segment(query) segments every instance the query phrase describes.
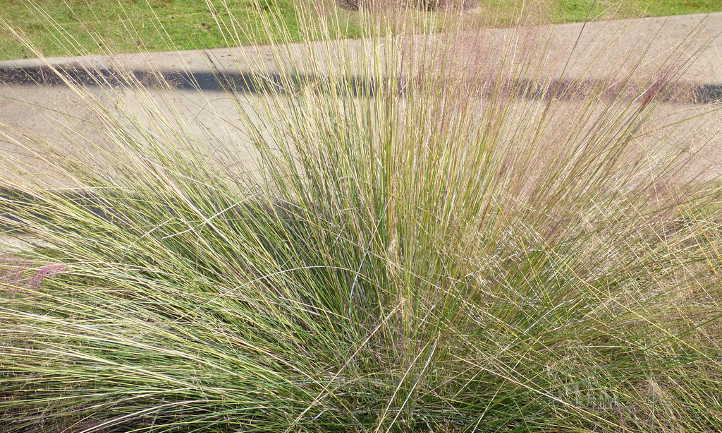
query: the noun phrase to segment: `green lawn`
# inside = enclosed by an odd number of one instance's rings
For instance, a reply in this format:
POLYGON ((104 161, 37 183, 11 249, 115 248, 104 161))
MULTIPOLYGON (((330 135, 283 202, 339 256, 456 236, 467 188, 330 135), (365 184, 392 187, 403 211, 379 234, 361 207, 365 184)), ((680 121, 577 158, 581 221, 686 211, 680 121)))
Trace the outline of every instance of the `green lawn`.
MULTIPOLYGON (((42 51, 46 56, 71 55, 86 51, 90 53, 102 52, 104 48, 114 52, 130 52, 138 50, 164 50, 221 47, 235 44, 225 38, 203 0, 70 0, 41 0, 37 3, 47 12, 47 17, 28 6, 30 2, 13 0, 0 0, 0 18, 4 18, 9 24, 22 30, 42 51), (76 39, 73 43, 77 48, 72 50, 70 41, 57 39, 60 32, 53 29, 48 16, 76 39)), ((223 5, 227 4, 232 13, 236 24, 245 28, 247 32, 235 36, 243 43, 261 43, 269 42, 259 23, 260 13, 270 13, 272 9, 280 12, 280 24, 291 32, 293 37, 298 37, 298 27, 292 5, 294 0, 266 0, 267 12, 259 11, 253 6, 253 0, 212 0, 212 4, 221 11, 220 16, 228 17, 223 5)), ((32 57, 31 53, 22 47, 9 32, 0 25, 0 59, 32 57)))
POLYGON ((717 0, 598 0, 558 0, 554 19, 559 22, 577 21, 584 20, 591 12, 591 16, 600 15, 609 18, 627 18, 651 16, 661 16, 704 13, 722 11, 722 2, 717 0))
MULTIPOLYGON (((46 56, 72 55, 102 52, 104 48, 114 52, 130 52, 140 50, 198 49, 229 46, 236 43, 226 39, 209 13, 204 0, 38 0, 37 2, 56 23, 73 35, 74 41, 58 40, 58 31, 51 30, 46 17, 29 7, 30 2, 22 0, 0 0, 0 17, 27 35, 46 56)), ((718 0, 550 0, 546 12, 554 22, 566 22, 584 20, 589 17, 616 18, 655 16, 722 11, 722 3, 718 0)), ((259 24, 260 14, 268 14, 271 9, 280 13, 282 26, 289 30, 292 39, 300 39, 292 0, 262 0, 267 10, 259 12, 253 5, 253 0, 211 0, 220 11, 226 3, 232 12, 236 24, 244 27, 247 31, 236 36, 241 43, 269 43, 269 37, 261 31, 259 24)), ((486 17, 493 16, 493 24, 504 25, 511 21, 516 9, 522 4, 522 0, 482 0, 481 5, 485 10, 481 15, 486 17)), ((0 59, 33 57, 0 23, 0 59)), ((357 37, 360 29, 353 21, 353 13, 343 13, 348 16, 348 25, 338 36, 357 37)), ((326 0, 326 4, 333 5, 333 0, 326 0)))

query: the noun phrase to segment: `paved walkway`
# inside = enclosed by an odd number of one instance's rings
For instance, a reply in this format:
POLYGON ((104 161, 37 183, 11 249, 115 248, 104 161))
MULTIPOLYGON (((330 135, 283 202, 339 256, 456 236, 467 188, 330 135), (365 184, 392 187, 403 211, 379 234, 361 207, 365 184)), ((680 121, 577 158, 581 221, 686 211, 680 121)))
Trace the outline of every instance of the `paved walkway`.
MULTIPOLYGON (((666 121, 698 115, 678 137, 658 136, 649 138, 681 143, 707 143, 707 148, 699 157, 698 165, 706 170, 707 178, 722 176, 722 139, 720 135, 722 112, 714 101, 722 95, 722 13, 711 14, 555 25, 521 32, 499 29, 462 35, 455 45, 459 56, 475 56, 493 70, 496 50, 514 40, 520 44, 534 44, 548 37, 551 43, 543 64, 521 79, 532 81, 542 77, 557 77, 566 64, 566 72, 559 84, 562 88, 567 80, 605 80, 630 70, 642 55, 645 59, 638 74, 643 75, 658 70, 676 49, 681 56, 695 54, 695 62, 685 69, 681 81, 695 97, 686 101, 669 100, 660 108, 658 116, 666 121), (568 55, 576 45, 573 56, 568 55)), ((215 74, 220 72, 242 84, 243 74, 252 71, 264 71, 272 75, 277 69, 274 55, 279 49, 261 46, 197 51, 151 53, 45 59, 49 64, 65 67, 92 68, 112 83, 115 71, 130 71, 137 78, 147 81, 151 92, 147 94, 119 86, 108 90, 90 86, 89 92, 111 110, 120 110, 150 124, 152 115, 143 111, 149 97, 168 114, 178 118, 193 139, 202 142, 213 135, 213 143, 242 150, 245 138, 233 125, 239 117, 237 103, 219 84, 215 74), (155 85, 151 74, 158 71, 175 80, 176 86, 170 89, 155 85)), ((15 134, 58 140, 61 129, 66 136, 69 152, 78 136, 91 143, 103 140, 96 113, 86 107, 73 92, 57 81, 40 60, 0 61, 0 128, 13 130, 15 134)), ((368 47, 361 41, 337 41, 332 43, 317 42, 312 45, 312 56, 300 45, 285 46, 285 61, 292 59, 302 72, 312 57, 316 66, 333 68, 341 54, 350 59, 360 58, 368 47)), ((15 145, 0 137, 0 149, 7 158, 14 158, 21 164, 29 157, 15 145)), ((40 164, 37 170, 27 176, 45 176, 49 185, 64 183, 40 164)), ((242 89, 246 103, 260 102, 266 96, 251 87, 242 89)), ((79 80, 92 84, 92 78, 78 68, 79 80)), ((569 109, 573 111, 575 102, 568 101, 569 109)))
MULTIPOLYGON (((676 48, 705 48, 696 55, 696 60, 683 77, 691 81, 722 84, 722 13, 605 21, 588 23, 570 23, 534 28, 527 33, 527 37, 539 39, 551 35, 548 68, 535 71, 540 74, 557 73, 576 43, 577 47, 566 74, 572 78, 600 77, 621 72, 619 67, 628 67, 643 55, 646 71, 655 68, 676 48)), ((79 64, 99 68, 106 68, 119 65, 131 70, 187 71, 204 72, 216 70, 227 71, 242 71, 264 69, 275 72, 274 53, 278 52, 277 48, 266 46, 248 46, 246 47, 131 54, 118 54, 111 56, 57 57, 43 60, 31 59, 0 61, 0 70, 11 68, 41 66, 47 63, 55 65, 79 64)), ((491 29, 483 33, 484 45, 491 47, 509 43, 510 38, 519 38, 519 32, 506 29, 491 29)), ((332 66, 337 59, 337 52, 327 52, 327 42, 311 43, 318 63, 332 66)), ((354 40, 341 40, 333 48, 352 52, 363 49, 363 42, 354 40)), ((286 45, 286 56, 306 56, 308 51, 299 44, 286 45)), ((479 36, 475 33, 467 33, 467 41, 479 36)))

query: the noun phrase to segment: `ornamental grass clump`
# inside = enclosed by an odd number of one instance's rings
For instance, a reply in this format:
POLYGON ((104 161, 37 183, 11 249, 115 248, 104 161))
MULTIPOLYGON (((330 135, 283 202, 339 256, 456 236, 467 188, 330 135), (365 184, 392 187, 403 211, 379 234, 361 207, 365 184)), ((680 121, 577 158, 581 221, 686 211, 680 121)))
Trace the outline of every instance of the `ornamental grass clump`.
MULTIPOLYGON (((660 140, 656 132, 685 128, 686 123, 654 116, 664 95, 674 95, 687 59, 675 57, 652 68, 637 57, 602 81, 572 74, 570 59, 555 70, 549 63, 553 34, 546 28, 433 32, 434 23, 400 33, 393 18, 360 12, 370 36, 358 41, 310 40, 335 31, 336 15, 329 11, 325 21, 308 30, 309 42, 276 46, 245 60, 243 79, 220 67, 214 72, 238 111, 228 129, 242 140, 229 143, 219 131, 198 130, 172 103, 164 74, 153 74, 155 86, 118 66, 113 76, 85 71, 96 87, 85 88, 65 69, 47 65, 95 115, 102 141, 65 131, 75 144, 23 136, 4 124, 2 138, 35 159, 3 161, 2 178, 1 221, 6 236, 20 235, 32 246, 12 254, 28 269, 54 269, 33 285, 4 280, 0 289, 0 417, 5 432, 658 432, 713 432, 720 426, 721 199, 719 178, 694 172, 690 154, 705 143, 685 143, 684 149, 660 140), (110 97, 132 97, 136 110, 104 102, 110 97), (34 172, 53 173, 52 182, 34 172)), ((215 10, 220 29, 231 39, 244 31, 243 24, 215 10)), ((316 10, 311 1, 297 7, 303 24, 316 10)), ((270 33, 275 14, 270 8, 263 23, 270 33)), ((714 117, 717 105, 703 110, 714 117)))

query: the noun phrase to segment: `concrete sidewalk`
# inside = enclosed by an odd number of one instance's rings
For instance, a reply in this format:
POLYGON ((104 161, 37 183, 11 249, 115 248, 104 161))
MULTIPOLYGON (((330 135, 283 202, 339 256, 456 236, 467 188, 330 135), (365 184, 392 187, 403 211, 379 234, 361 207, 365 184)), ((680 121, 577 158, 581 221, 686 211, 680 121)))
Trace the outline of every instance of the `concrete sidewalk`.
MULTIPOLYGON (((547 67, 535 72, 549 76, 558 74, 574 48, 566 73, 569 78, 585 78, 618 75, 621 68, 629 67, 640 58, 644 58, 642 73, 656 69, 676 48, 695 56, 695 61, 685 72, 683 79, 696 82, 722 84, 722 12, 711 14, 645 18, 584 23, 570 23, 531 28, 524 32, 507 29, 490 29, 480 32, 469 32, 458 40, 462 50, 465 45, 483 49, 488 52, 463 52, 473 56, 493 56, 493 49, 508 45, 512 39, 526 38, 530 42, 540 42, 549 36, 550 48, 547 53, 547 67), (481 43, 464 43, 481 39, 481 43)), ((130 70, 175 71, 231 71, 264 70, 272 72, 278 69, 273 54, 280 52, 276 46, 246 46, 245 47, 165 52, 118 54, 110 56, 62 57, 42 59, 28 59, 0 61, 0 69, 41 66, 46 64, 59 65, 77 64, 95 68, 106 68, 117 66, 130 70)), ((338 52, 347 51, 351 60, 363 54, 364 42, 357 40, 342 40, 333 42, 331 52, 327 41, 308 44, 292 44, 284 47, 284 55, 291 57, 304 56, 313 51, 316 65, 332 67, 338 59, 338 52)))
MULTIPOLYGON (((253 155, 243 155, 246 137, 234 127, 239 117, 237 101, 211 81, 216 73, 276 72, 278 47, 255 46, 211 50, 23 60, 0 62, 0 129, 9 130, 15 135, 59 141, 60 130, 71 135, 65 137, 70 152, 75 137, 87 142, 103 142, 103 137, 96 113, 68 88, 48 80, 42 86, 32 82, 47 71, 42 65, 75 66, 94 69, 130 71, 143 76, 157 71, 193 77, 203 82, 198 86, 181 86, 173 89, 151 88, 149 94, 121 87, 111 89, 89 88, 90 94, 109 109, 131 115, 150 124, 156 119, 142 109, 149 97, 170 116, 176 117, 192 140, 205 143, 212 135, 213 145, 240 152, 239 160, 252 161, 253 155), (26 71, 36 74, 28 80, 26 71)), ((602 80, 620 76, 632 69, 640 58, 645 58, 636 74, 650 75, 663 68, 671 53, 676 52, 675 58, 694 54, 695 60, 685 71, 681 79, 686 85, 708 88, 713 98, 722 88, 722 13, 557 25, 517 31, 497 29, 465 34, 455 41, 459 57, 472 56, 492 70, 498 50, 513 43, 523 46, 549 41, 550 47, 539 65, 525 79, 533 80, 545 77, 558 77, 565 70, 564 79, 602 80)), ((686 117, 699 116, 685 128, 685 137, 657 137, 672 142, 703 142, 709 144, 699 160, 709 177, 719 177, 722 173, 722 142, 719 134, 722 123, 722 112, 710 98, 705 104, 691 105, 664 104, 658 115, 667 122, 686 117)), ((364 41, 342 40, 284 47, 284 62, 292 61, 299 71, 316 71, 334 67, 341 55, 350 60, 362 58, 369 48, 364 41)), ((19 146, 0 137, 0 149, 6 157, 22 163, 31 156, 19 146)), ((64 184, 63 180, 54 178, 46 166, 27 176, 47 176, 49 184, 64 184)), ((265 95, 252 93, 244 95, 244 103, 261 103, 265 95)), ((569 109, 574 110, 574 101, 569 101, 569 109)), ((416 43, 410 38, 410 47, 416 43)))

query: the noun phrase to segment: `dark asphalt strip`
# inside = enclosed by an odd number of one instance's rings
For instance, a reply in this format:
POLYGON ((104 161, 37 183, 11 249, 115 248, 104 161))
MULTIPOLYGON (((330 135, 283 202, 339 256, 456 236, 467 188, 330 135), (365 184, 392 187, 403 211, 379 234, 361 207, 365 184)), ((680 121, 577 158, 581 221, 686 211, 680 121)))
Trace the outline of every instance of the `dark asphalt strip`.
MULTIPOLYGON (((253 94, 292 94, 306 86, 313 86, 314 91, 322 92, 337 89, 342 93, 350 91, 355 96, 371 96, 384 86, 390 86, 401 95, 417 82, 413 79, 381 80, 371 80, 358 76, 351 76, 332 82, 325 76, 299 73, 295 74, 199 71, 195 72, 166 71, 158 72, 139 70, 124 71, 112 69, 89 69, 70 65, 58 67, 57 72, 47 67, 0 68, 0 84, 19 86, 38 86, 61 87, 71 83, 84 87, 133 88, 140 86, 151 89, 180 90, 191 90, 209 92, 231 92, 253 94)), ((535 100, 553 99, 566 100, 583 100, 590 96, 611 99, 622 97, 632 98, 644 94, 644 99, 653 97, 658 102, 686 104, 709 104, 722 102, 722 84, 681 81, 623 82, 601 79, 570 79, 560 80, 500 79, 493 77, 480 77, 466 87, 485 94, 503 94, 512 97, 535 100)))

